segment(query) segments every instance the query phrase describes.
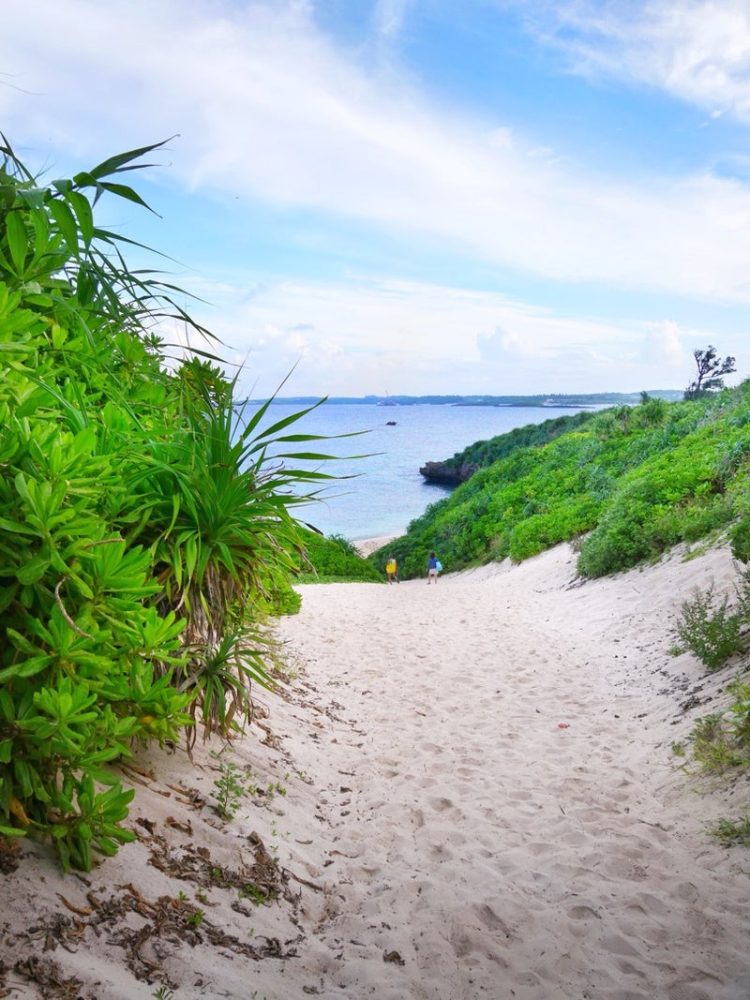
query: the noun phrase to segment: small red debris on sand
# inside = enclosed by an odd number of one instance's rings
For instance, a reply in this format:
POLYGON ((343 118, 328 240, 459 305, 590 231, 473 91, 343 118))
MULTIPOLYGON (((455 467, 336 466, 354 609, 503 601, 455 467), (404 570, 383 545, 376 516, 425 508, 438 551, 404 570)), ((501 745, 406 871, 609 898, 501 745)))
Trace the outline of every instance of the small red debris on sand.
POLYGON ((559 723, 558 724, 558 728, 562 729, 566 729, 569 728, 570 724, 563 722, 559 723))

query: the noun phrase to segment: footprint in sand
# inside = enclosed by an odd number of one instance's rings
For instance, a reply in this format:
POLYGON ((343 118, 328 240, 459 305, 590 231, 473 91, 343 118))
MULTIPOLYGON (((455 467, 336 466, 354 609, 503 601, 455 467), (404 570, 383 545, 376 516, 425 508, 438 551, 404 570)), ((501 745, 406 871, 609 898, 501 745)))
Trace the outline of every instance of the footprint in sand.
POLYGON ((439 862, 444 862, 453 859, 453 852, 443 843, 430 845, 430 852, 435 859, 439 862))
POLYGON ((473 907, 474 911, 481 922, 488 930, 501 933, 508 939, 512 938, 512 933, 510 929, 503 919, 487 904, 480 904, 473 907))
POLYGON ((600 914, 593 908, 587 905, 577 905, 567 910, 567 915, 569 919, 576 920, 601 919, 600 914))
POLYGON ((632 957, 640 957, 640 952, 630 942, 620 935, 608 935, 602 939, 602 947, 603 951, 616 955, 632 957))
POLYGON ((451 800, 444 797, 438 797, 430 800, 429 804, 435 812, 443 812, 453 807, 453 803, 451 800))

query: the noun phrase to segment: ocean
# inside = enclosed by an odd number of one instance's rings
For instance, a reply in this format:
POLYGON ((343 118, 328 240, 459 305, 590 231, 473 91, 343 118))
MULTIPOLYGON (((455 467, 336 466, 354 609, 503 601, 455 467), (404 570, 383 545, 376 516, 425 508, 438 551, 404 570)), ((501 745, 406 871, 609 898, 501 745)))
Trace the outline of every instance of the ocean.
MULTIPOLYGON (((312 450, 338 456, 337 461, 312 463, 288 462, 346 478, 324 486, 319 501, 296 508, 296 515, 327 535, 338 534, 355 541, 373 537, 404 533, 410 521, 422 514, 428 506, 448 494, 450 489, 425 483, 418 469, 428 461, 445 460, 476 441, 484 440, 518 427, 577 412, 581 408, 457 406, 420 404, 412 405, 337 404, 325 403, 285 431, 331 436, 366 431, 358 437, 286 446, 285 450, 312 450)), ((277 421, 304 408, 300 405, 277 403, 269 408, 264 425, 277 421)), ((246 417, 255 409, 248 405, 246 417)))

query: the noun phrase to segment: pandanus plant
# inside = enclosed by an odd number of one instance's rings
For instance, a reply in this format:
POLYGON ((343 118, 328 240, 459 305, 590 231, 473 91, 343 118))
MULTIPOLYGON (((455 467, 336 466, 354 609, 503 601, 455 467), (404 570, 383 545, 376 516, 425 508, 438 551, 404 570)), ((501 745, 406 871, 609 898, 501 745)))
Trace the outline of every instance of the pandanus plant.
POLYGON ((311 451, 284 451, 288 446, 322 440, 320 435, 287 432, 316 406, 312 406, 273 422, 270 417, 270 400, 248 417, 246 408, 234 405, 235 381, 227 381, 219 369, 203 360, 186 361, 180 372, 182 425, 166 440, 155 440, 132 471, 131 492, 138 500, 128 517, 136 523, 130 535, 150 549, 161 592, 158 604, 164 613, 172 612, 185 620, 184 640, 189 657, 180 682, 181 689, 192 693, 192 713, 201 717, 206 737, 217 731, 228 736, 237 720, 252 716, 251 683, 270 686, 268 668, 273 648, 263 625, 278 593, 287 590, 303 546, 293 509, 312 500, 330 475, 284 464, 287 460, 324 461, 331 456, 311 451))

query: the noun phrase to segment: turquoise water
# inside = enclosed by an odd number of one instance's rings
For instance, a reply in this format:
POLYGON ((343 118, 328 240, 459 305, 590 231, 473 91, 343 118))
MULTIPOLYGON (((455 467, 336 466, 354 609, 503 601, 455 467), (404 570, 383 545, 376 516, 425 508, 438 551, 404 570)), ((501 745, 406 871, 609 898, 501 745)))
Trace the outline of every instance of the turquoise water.
MULTIPOLYGON (((362 436, 310 445, 286 446, 298 450, 313 450, 343 456, 334 462, 307 464, 322 471, 355 478, 333 483, 324 488, 323 500, 297 509, 297 516, 327 534, 340 534, 352 540, 402 533, 410 521, 422 514, 428 505, 444 497, 449 491, 442 487, 426 484, 418 470, 427 461, 444 460, 471 444, 524 425, 578 412, 573 408, 533 407, 460 407, 445 405, 382 406, 362 404, 324 404, 288 430, 327 435, 366 431, 362 436), (367 452, 369 457, 354 459, 347 457, 367 452), (396 421, 396 426, 388 426, 386 421, 396 421)), ((275 404, 267 411, 274 422, 301 409, 299 405, 275 404)))

